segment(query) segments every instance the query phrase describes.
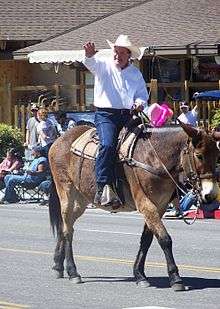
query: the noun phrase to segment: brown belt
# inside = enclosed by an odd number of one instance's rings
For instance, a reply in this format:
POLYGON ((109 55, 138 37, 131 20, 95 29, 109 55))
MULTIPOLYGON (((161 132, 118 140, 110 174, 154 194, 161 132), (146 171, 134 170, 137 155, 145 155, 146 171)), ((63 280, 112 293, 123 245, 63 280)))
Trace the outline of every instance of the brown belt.
POLYGON ((96 110, 99 111, 107 112, 115 114, 130 114, 130 109, 124 109, 108 108, 101 108, 97 107, 96 110))

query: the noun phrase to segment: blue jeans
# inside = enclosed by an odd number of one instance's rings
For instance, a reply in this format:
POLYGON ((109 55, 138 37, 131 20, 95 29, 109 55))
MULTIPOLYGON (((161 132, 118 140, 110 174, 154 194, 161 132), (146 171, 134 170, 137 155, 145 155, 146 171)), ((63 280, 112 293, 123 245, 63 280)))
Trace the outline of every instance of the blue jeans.
POLYGON ((47 145, 42 147, 43 157, 44 155, 47 159, 48 157, 49 150, 52 145, 52 143, 48 144, 47 145))
POLYGON ((50 193, 50 189, 52 184, 52 181, 50 180, 46 180, 42 182, 41 182, 39 186, 39 190, 43 192, 48 195, 50 193))
POLYGON ((36 183, 31 180, 27 179, 27 176, 25 175, 6 175, 4 178, 5 186, 6 186, 5 190, 5 194, 4 199, 5 200, 11 203, 17 202, 19 199, 16 193, 15 189, 16 185, 20 184, 21 185, 25 184, 30 185, 36 186, 40 183, 36 183))
POLYGON ((129 110, 123 110, 123 113, 121 110, 109 109, 98 109, 95 113, 95 118, 94 120, 98 135, 100 140, 99 151, 96 161, 95 169, 96 173, 96 182, 101 185, 110 184, 114 183, 115 179, 115 171, 114 173, 116 157, 117 157, 116 151, 118 142, 118 138, 120 131, 129 121, 131 117, 129 110))
POLYGON ((182 211, 186 211, 189 210, 192 205, 195 205, 195 207, 197 203, 197 199, 196 195, 191 192, 188 192, 187 194, 183 196, 180 200, 180 207, 182 211))

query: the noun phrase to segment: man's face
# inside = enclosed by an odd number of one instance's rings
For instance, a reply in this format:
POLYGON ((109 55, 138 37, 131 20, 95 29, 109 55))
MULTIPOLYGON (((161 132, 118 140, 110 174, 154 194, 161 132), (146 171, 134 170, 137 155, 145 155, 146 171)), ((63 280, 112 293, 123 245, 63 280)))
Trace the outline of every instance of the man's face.
POLYGON ((130 57, 130 52, 127 48, 123 47, 121 47, 115 46, 114 49, 113 54, 114 58, 114 62, 116 66, 120 67, 122 69, 126 67, 128 65, 130 57))
POLYGON ((38 110, 36 109, 32 109, 31 111, 34 117, 37 117, 37 114, 38 110))
POLYGON ((181 107, 181 109, 180 109, 183 114, 184 112, 184 114, 188 112, 188 107, 181 107))

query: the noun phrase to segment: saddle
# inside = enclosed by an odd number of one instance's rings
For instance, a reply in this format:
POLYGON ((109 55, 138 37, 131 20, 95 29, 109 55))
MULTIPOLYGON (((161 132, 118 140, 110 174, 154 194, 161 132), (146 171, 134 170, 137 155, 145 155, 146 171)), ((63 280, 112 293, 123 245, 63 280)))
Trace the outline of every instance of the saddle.
MULTIPOLYGON (((74 141, 71 146, 71 150, 74 154, 79 156, 79 157, 88 159, 92 160, 96 160, 98 152, 99 146, 99 139, 95 128, 91 128, 85 132, 74 141)), ((128 131, 124 128, 119 136, 118 147, 117 151, 118 153, 118 161, 121 162, 131 159, 133 154, 135 143, 138 137, 143 130, 143 125, 139 125, 133 128, 128 131)))

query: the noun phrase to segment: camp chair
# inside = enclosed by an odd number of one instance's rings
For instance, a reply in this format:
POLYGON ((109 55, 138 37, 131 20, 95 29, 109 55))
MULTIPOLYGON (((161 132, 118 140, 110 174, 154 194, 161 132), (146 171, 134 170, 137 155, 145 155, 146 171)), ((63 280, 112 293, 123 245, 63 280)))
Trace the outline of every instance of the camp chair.
POLYGON ((15 189, 17 194, 20 201, 32 201, 39 202, 43 200, 44 198, 44 194, 43 192, 39 190, 39 185, 36 186, 36 185, 24 183, 22 184, 20 184, 16 185, 15 189))

